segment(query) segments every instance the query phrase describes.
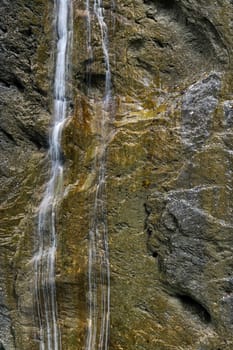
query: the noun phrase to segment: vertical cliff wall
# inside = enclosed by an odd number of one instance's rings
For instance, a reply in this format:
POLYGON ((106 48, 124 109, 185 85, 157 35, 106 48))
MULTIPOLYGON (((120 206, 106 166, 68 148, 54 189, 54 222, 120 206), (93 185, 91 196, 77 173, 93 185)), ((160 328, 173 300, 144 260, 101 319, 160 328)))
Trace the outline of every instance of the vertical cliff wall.
POLYGON ((32 327, 33 323, 32 312, 32 290, 31 277, 32 267, 30 263, 34 247, 34 232, 36 211, 46 179, 46 174, 48 170, 45 157, 48 143, 48 128, 50 120, 50 83, 52 42, 50 14, 54 4, 41 1, 1 1, 0 7, 1 17, 0 31, 1 41, 0 59, 1 63, 0 82, 0 96, 1 170, 1 234, 0 242, 1 307, 0 336, 3 349, 25 349, 35 343, 33 337, 32 327))
MULTIPOLYGON (((155 0, 145 1, 104 2, 105 14, 109 32, 109 44, 113 91, 106 168, 107 200, 111 277, 111 309, 109 349, 208 350, 231 350, 233 346, 232 328, 233 302, 232 266, 233 226, 232 216, 233 82, 233 1, 155 0)), ((0 301, 0 339, 3 349, 38 349, 39 336, 36 321, 33 316, 33 267, 32 262, 37 212, 48 177, 49 166, 47 157, 48 135, 52 111, 52 88, 54 53, 53 1, 1 1, 0 101, 1 165, 0 301)), ((59 326, 62 334, 62 348, 68 350, 83 349, 86 340, 88 292, 88 234, 92 217, 97 173, 95 165, 96 153, 101 152, 100 133, 105 71, 100 29, 94 15, 91 15, 92 29, 93 62, 89 58, 87 47, 87 15, 85 2, 73 1, 74 31, 72 61, 72 109, 64 130, 62 144, 64 152, 65 192, 59 207, 57 224, 58 244, 56 267, 56 282, 59 326)))

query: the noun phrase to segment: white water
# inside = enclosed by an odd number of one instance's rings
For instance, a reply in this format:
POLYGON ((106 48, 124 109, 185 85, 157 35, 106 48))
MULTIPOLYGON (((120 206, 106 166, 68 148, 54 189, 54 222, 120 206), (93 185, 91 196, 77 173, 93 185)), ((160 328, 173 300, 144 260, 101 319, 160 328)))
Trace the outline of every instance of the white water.
MULTIPOLYGON (((101 143, 96 153, 95 168, 97 172, 97 181, 94 200, 93 217, 89 234, 89 263, 88 267, 89 289, 89 297, 88 301, 89 305, 88 331, 86 345, 86 350, 108 350, 109 333, 110 311, 110 269, 109 258, 108 235, 108 230, 106 208, 106 152, 109 140, 109 130, 108 125, 110 117, 111 91, 111 75, 108 44, 108 28, 104 16, 104 11, 101 0, 94 0, 94 13, 99 25, 101 36, 101 41, 105 67, 105 88, 102 105, 101 125, 100 130, 101 143)), ((88 54, 92 54, 91 39, 90 7, 89 0, 86 1, 86 9, 88 14, 87 19, 87 46, 88 54)))
POLYGON ((55 283, 55 261, 57 245, 56 218, 57 205, 62 196, 63 188, 63 164, 60 144, 62 131, 67 114, 67 109, 68 105, 67 98, 67 86, 69 59, 69 46, 71 41, 72 29, 72 0, 56 0, 54 9, 56 21, 56 33, 57 37, 56 46, 55 64, 54 87, 54 101, 53 126, 50 137, 50 143, 49 154, 51 162, 51 170, 50 179, 47 184, 44 196, 39 208, 37 232, 37 249, 34 256, 35 288, 36 317, 39 325, 39 333, 38 337, 40 350, 57 350, 61 349, 61 344, 59 328, 57 318, 56 292, 55 283))

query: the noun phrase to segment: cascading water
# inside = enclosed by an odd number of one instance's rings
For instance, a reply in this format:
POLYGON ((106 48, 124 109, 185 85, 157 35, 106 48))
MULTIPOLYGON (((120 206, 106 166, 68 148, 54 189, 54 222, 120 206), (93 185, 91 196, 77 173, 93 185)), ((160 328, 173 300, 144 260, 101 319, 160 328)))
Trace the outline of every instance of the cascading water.
POLYGON ((51 173, 49 182, 47 184, 44 196, 39 208, 37 232, 37 249, 33 259, 34 263, 35 281, 35 294, 36 316, 39 327, 39 338, 40 350, 57 350, 61 349, 61 345, 57 314, 55 280, 55 259, 57 244, 56 221, 56 214, 58 202, 61 198, 63 189, 63 162, 60 144, 62 131, 67 114, 68 103, 67 96, 67 86, 70 50, 69 49, 72 33, 72 0, 55 0, 56 35, 57 39, 56 44, 55 66, 54 87, 54 102, 53 125, 50 137, 50 143, 49 154, 51 162, 51 173))
MULTIPOLYGON (((100 130, 100 144, 97 148, 95 160, 95 167, 97 174, 97 182, 95 192, 94 206, 91 227, 89 233, 89 264, 88 268, 89 286, 89 308, 88 331, 86 345, 86 350, 108 350, 109 332, 110 310, 110 270, 108 240, 108 230, 106 212, 106 153, 109 140, 109 130, 108 126, 110 118, 111 102, 111 75, 108 44, 108 28, 104 16, 104 10, 101 0, 94 0, 93 10, 98 22, 100 30, 102 48, 105 66, 105 86, 102 104, 102 110, 100 130)), ((89 0, 86 1, 87 22, 87 48, 89 56, 89 60, 92 60, 91 34, 90 7, 89 0)), ((90 78, 88 78, 89 83, 91 84, 90 78)))

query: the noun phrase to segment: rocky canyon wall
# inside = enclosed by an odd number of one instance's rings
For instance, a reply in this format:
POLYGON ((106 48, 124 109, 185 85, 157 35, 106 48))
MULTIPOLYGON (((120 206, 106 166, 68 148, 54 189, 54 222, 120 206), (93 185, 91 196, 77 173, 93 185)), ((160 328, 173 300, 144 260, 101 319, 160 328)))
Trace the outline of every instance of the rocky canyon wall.
MULTIPOLYGON (((233 2, 229 0, 185 0, 123 1, 103 2, 109 37, 109 53, 112 77, 112 96, 106 164, 106 202, 109 237, 111 284, 110 350, 233 350, 233 202, 232 197, 233 179, 233 2)), ((37 0, 1 0, 0 5, 0 36, 1 40, 0 61, 0 144, 1 174, 0 289, 0 350, 35 350, 39 348, 37 322, 33 315, 33 258, 38 208, 49 176, 48 141, 49 128, 51 124, 55 37, 54 30, 53 1, 37 0)), ((95 17, 91 15, 93 60, 89 59, 87 48, 87 19, 86 4, 79 0, 73 0, 73 8, 72 89, 70 110, 62 138, 65 171, 64 194, 57 213, 58 246, 56 264, 56 289, 58 309, 58 319, 64 350, 84 349, 88 322, 88 236, 93 210, 97 173, 95 162, 96 154, 101 151, 100 136, 105 70, 100 28, 95 17)))

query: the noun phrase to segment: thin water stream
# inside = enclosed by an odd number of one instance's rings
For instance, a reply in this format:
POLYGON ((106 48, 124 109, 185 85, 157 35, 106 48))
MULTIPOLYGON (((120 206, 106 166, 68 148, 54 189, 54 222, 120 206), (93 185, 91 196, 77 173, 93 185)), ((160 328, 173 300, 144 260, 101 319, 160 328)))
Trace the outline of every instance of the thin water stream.
MULTIPOLYGON (((97 179, 95 191, 94 205, 91 225, 89 233, 89 260, 88 271, 89 293, 88 305, 89 307, 88 330, 86 345, 86 350, 107 350, 109 339, 110 307, 110 268, 109 257, 108 234, 108 229, 106 207, 106 162, 107 148, 109 141, 109 123, 111 111, 111 76, 108 41, 108 27, 104 15, 103 5, 101 0, 94 0, 93 9, 94 18, 98 20, 101 38, 101 43, 105 66, 105 84, 104 95, 102 101, 102 108, 100 119, 100 143, 96 150, 95 165, 95 170, 97 173, 97 179)), ((88 54, 92 55, 91 39, 90 2, 87 0, 86 5, 86 10, 88 14, 87 19, 87 46, 88 54)), ((91 78, 89 81, 91 85, 91 78)))
MULTIPOLYGON (((61 340, 58 322, 55 281, 55 263, 57 244, 56 222, 57 206, 63 194, 63 164, 61 146, 61 134, 66 119, 68 104, 67 95, 68 71, 70 56, 70 38, 72 31, 72 20, 71 16, 72 10, 72 0, 56 0, 55 5, 56 31, 57 36, 55 62, 54 89, 54 103, 53 126, 51 132, 49 154, 51 165, 50 179, 47 184, 45 193, 39 208, 37 232, 37 248, 34 257, 36 317, 39 327, 39 350, 61 350, 61 340)), ((89 251, 88 274, 89 293, 88 306, 89 310, 87 338, 85 348, 87 350, 107 350, 109 339, 110 305, 110 272, 108 238, 108 230, 106 208, 106 157, 109 140, 109 124, 111 105, 111 75, 108 42, 108 28, 105 20, 102 0, 93 0, 93 14, 99 25, 100 35, 105 68, 105 87, 102 99, 102 110, 100 118, 100 140, 95 159, 95 169, 97 176, 92 217, 89 234, 89 251)), ((87 47, 89 58, 93 60, 93 53, 91 41, 91 29, 90 0, 86 0, 87 26, 87 47)))
POLYGON ((36 319, 38 320, 39 330, 39 346, 40 350, 57 350, 61 349, 61 343, 57 315, 55 279, 55 263, 57 244, 56 219, 57 207, 63 192, 63 164, 61 148, 61 134, 67 114, 68 102, 67 96, 68 70, 70 57, 70 52, 69 48, 72 34, 72 0, 55 0, 54 12, 56 21, 56 47, 55 62, 54 85, 54 100, 53 125, 50 136, 49 158, 51 163, 50 178, 47 184, 43 199, 39 207, 37 231, 37 248, 34 255, 35 291, 36 319))

